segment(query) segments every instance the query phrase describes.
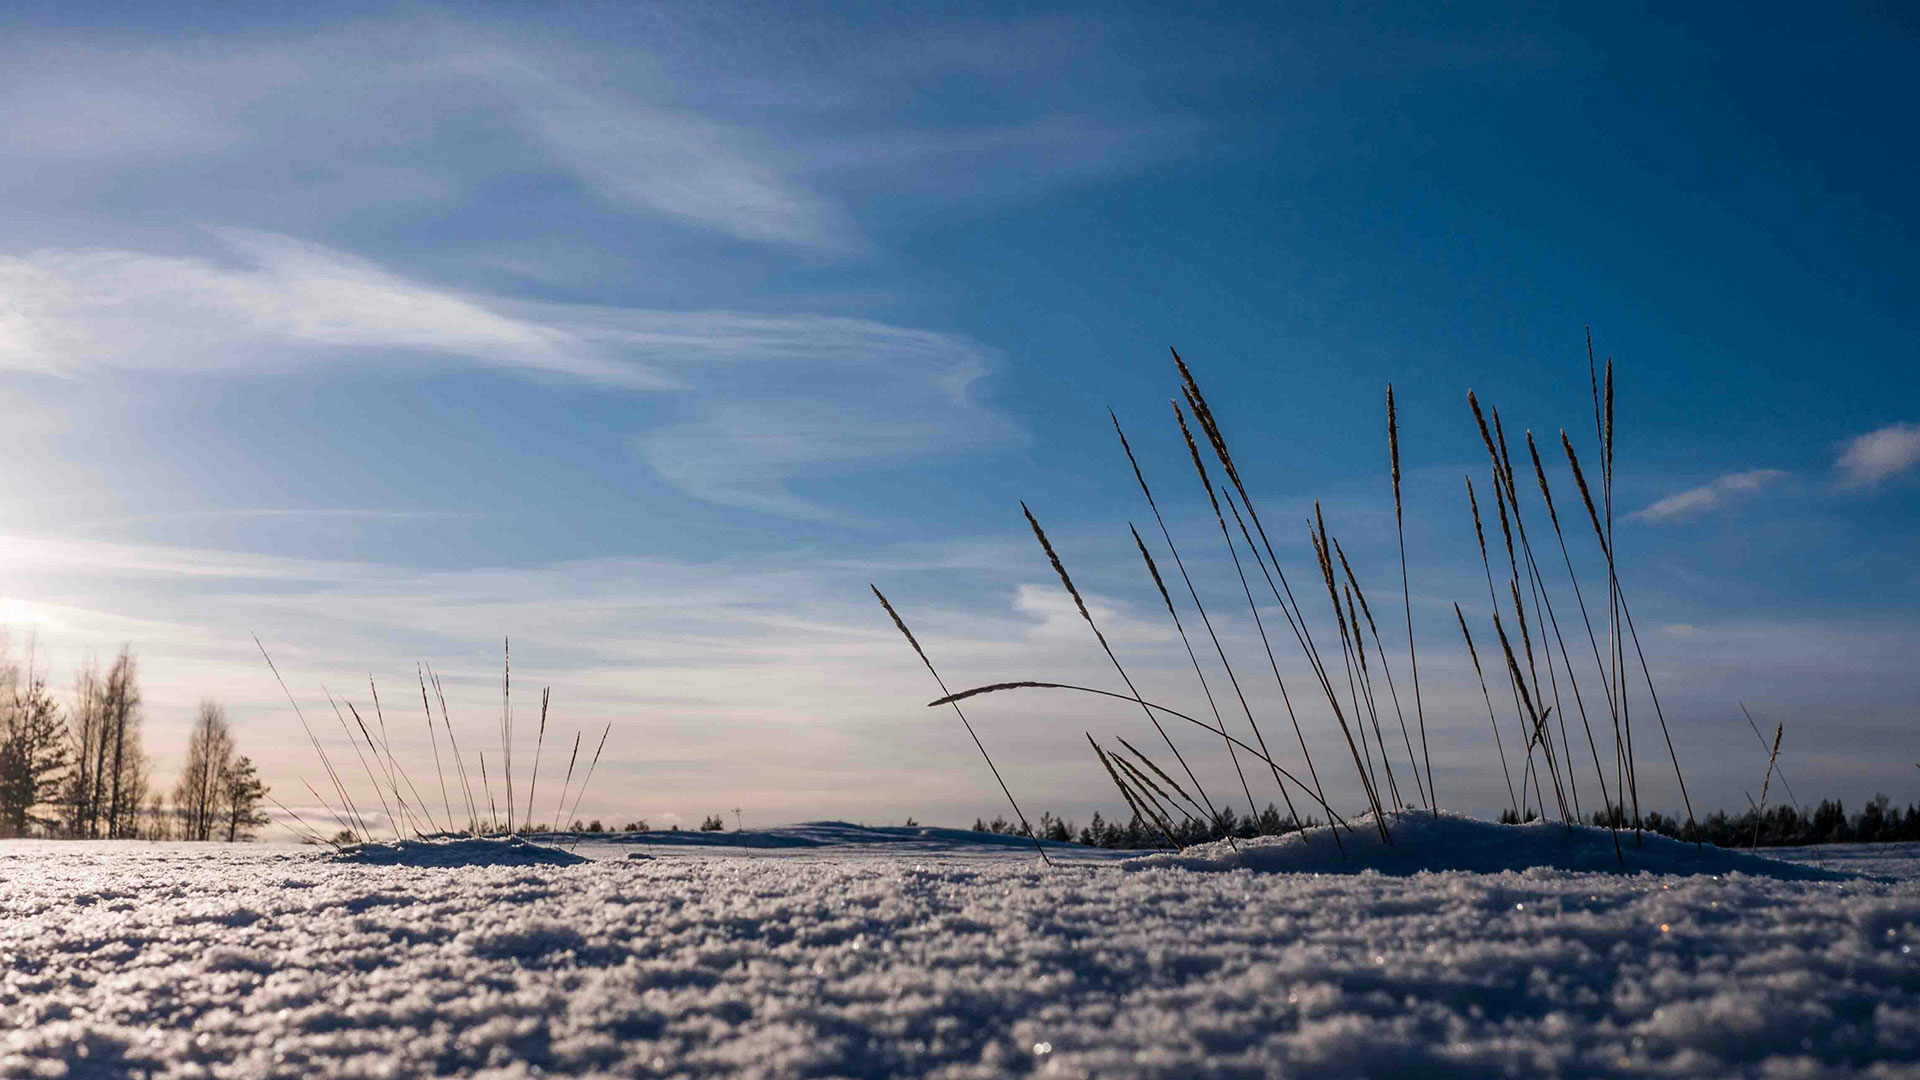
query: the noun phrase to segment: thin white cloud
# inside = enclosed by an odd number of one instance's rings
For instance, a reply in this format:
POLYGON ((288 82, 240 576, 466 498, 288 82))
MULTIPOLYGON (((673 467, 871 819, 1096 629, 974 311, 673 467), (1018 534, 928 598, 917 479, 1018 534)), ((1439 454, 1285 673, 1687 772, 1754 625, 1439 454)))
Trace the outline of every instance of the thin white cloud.
POLYGON ((1756 469, 1721 476, 1706 484, 1667 496, 1629 515, 1633 520, 1660 523, 1689 519, 1719 508, 1736 497, 1755 493, 1785 477, 1787 472, 1776 469, 1756 469))
POLYGON ((793 492, 789 482, 800 476, 828 476, 901 462, 912 457, 1018 443, 1019 429, 976 401, 970 387, 991 368, 992 353, 962 338, 894 328, 854 319, 814 326, 803 336, 779 320, 722 323, 721 338, 742 337, 740 354, 775 361, 758 372, 752 386, 724 399, 701 399, 688 419, 650 431, 636 439, 636 450, 660 475, 691 493, 714 502, 794 517, 827 518, 832 511, 793 492))
POLYGON ((1920 462, 1920 425, 1909 423, 1894 423, 1856 437, 1847 442, 1836 464, 1843 486, 1853 488, 1872 486, 1903 472, 1920 462))
POLYGON ((691 114, 630 103, 605 102, 555 85, 520 102, 520 112, 529 131, 559 160, 604 198, 617 205, 642 209, 749 241, 827 248, 848 246, 850 228, 829 202, 779 167, 778 158, 757 133, 691 114))
POLYGON ((649 383, 645 372, 599 359, 571 333, 504 315, 488 302, 425 285, 343 252, 276 234, 224 228, 215 232, 230 256, 223 260, 119 250, 37 252, 22 256, 0 256, 0 368, 66 375, 98 368, 162 370, 237 370, 379 350, 457 357, 492 365, 539 369, 632 384, 649 383))
POLYGON ((445 290, 346 253, 273 233, 215 230, 229 257, 216 259, 115 250, 0 255, 0 368, 74 377, 112 370, 219 372, 313 363, 385 365, 410 355, 561 374, 635 390, 671 391, 667 419, 634 439, 639 455, 666 480, 703 499, 781 514, 820 517, 828 511, 792 493, 787 482, 806 474, 840 474, 927 453, 951 452, 1016 440, 1017 430, 975 400, 970 387, 996 363, 998 354, 964 337, 844 316, 596 307, 521 302, 445 290))

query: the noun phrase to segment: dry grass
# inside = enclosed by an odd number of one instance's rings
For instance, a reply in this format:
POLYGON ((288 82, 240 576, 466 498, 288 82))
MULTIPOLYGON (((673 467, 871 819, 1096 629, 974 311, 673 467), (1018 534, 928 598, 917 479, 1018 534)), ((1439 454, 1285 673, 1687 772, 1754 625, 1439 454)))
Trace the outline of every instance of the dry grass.
MULTIPOLYGON (((1383 840, 1391 843, 1391 818, 1410 806, 1438 807, 1407 561, 1399 410, 1393 386, 1386 387, 1388 461, 1415 720, 1409 725, 1380 626, 1358 572, 1317 503, 1307 531, 1328 603, 1329 640, 1338 640, 1345 691, 1338 690, 1310 618, 1291 585, 1216 415, 1187 362, 1173 352, 1181 393, 1171 402, 1174 419, 1297 739, 1302 767, 1289 769, 1269 747, 1237 672, 1119 418, 1108 410, 1124 454, 1229 686, 1252 741, 1234 736, 1153 547, 1129 524, 1131 538, 1201 684, 1211 723, 1144 698, 1030 507, 1021 509, 1043 552, 1126 692, 1041 680, 1000 682, 952 693, 942 680, 938 706, 1001 691, 1050 688, 1099 695, 1136 704, 1179 764, 1169 772, 1118 735, 1113 749, 1086 735, 1103 769, 1139 820, 1175 843, 1176 821, 1218 818, 1217 807, 1160 718, 1177 718, 1222 738, 1248 806, 1257 805, 1241 756, 1266 764, 1297 824, 1293 795, 1298 791, 1330 814, 1336 841, 1348 821, 1335 810, 1313 759, 1301 714, 1286 681, 1252 582, 1260 577, 1286 622, 1353 768, 1350 795, 1362 800, 1383 840), (1397 748, 1388 736, 1379 684, 1384 681, 1401 737, 1397 748), (1395 755, 1400 754, 1413 784, 1403 787, 1395 755), (1259 572, 1249 574, 1242 548, 1259 572), (1227 479, 1216 486, 1214 467, 1227 479)), ((1586 816, 1563 694, 1578 713, 1593 782, 1608 821, 1629 814, 1637 835, 1640 808, 1629 676, 1635 663, 1660 726, 1683 798, 1687 794, 1672 739, 1620 582, 1613 518, 1616 419, 1614 366, 1608 361, 1603 382, 1590 352, 1589 363, 1600 471, 1593 486, 1566 431, 1560 439, 1605 566, 1608 601, 1605 656, 1533 434, 1525 431, 1526 450, 1557 545, 1588 638, 1594 669, 1578 671, 1554 607, 1554 589, 1536 556, 1501 414, 1468 392, 1469 412, 1488 459, 1494 512, 1506 561, 1497 583, 1478 491, 1467 477, 1468 504, 1488 595, 1487 612, 1507 680, 1522 753, 1517 780, 1467 614, 1456 602, 1454 613, 1480 686, 1513 813, 1526 818, 1534 805, 1570 824, 1586 816), (1598 675, 1614 734, 1611 761, 1606 761, 1582 685, 1598 675)))
MULTIPOLYGON (((340 829, 331 837, 276 800, 305 840, 338 845, 373 840, 383 832, 397 839, 456 835, 509 836, 538 831, 531 816, 551 701, 551 688, 543 688, 533 773, 527 786, 525 815, 516 820, 510 774, 503 774, 507 810, 503 818, 484 750, 478 754, 482 793, 477 798, 448 712, 443 683, 430 666, 416 669, 423 711, 441 796, 438 812, 413 780, 393 747, 376 683, 369 676, 369 692, 376 720, 368 725, 355 703, 322 690, 373 791, 386 825, 362 811, 349 783, 337 767, 266 650, 255 637, 257 646, 305 731, 338 805, 303 780, 304 787, 340 829), (432 711, 435 698, 463 798, 464 826, 452 798, 432 711)), ((511 718, 510 653, 503 656, 501 742, 498 758, 504 768, 511 769, 514 736, 511 718)), ((573 809, 576 813, 612 728, 607 724, 583 782, 574 794, 573 809)), ((557 812, 564 807, 581 743, 577 732, 557 812)), ((558 817, 553 827, 564 830, 566 817, 558 817)))

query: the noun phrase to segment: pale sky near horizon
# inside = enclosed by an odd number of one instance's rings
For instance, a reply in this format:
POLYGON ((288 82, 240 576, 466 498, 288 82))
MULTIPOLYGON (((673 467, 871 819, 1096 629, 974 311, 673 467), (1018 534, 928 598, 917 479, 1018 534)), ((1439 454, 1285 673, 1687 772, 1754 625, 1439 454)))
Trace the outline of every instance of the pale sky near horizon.
MULTIPOLYGON (((431 775, 414 665, 441 670, 465 748, 496 761, 501 640, 513 638, 519 768, 532 759, 539 686, 554 688, 541 802, 578 730, 614 732, 580 815, 666 825, 741 806, 749 823, 821 818, 963 824, 1004 809, 991 776, 866 587, 887 590, 954 687, 1027 677, 1121 687, 1025 528, 1020 499, 1040 515, 1146 696, 1205 706, 1125 526, 1158 540, 1105 412, 1125 423, 1271 742, 1292 729, 1169 411, 1175 345, 1207 387, 1295 586, 1318 580, 1302 530, 1317 498, 1357 566, 1408 697, 1381 399, 1396 384, 1405 446, 1411 599, 1442 804, 1489 815, 1507 802, 1482 699, 1452 617, 1460 602, 1484 651, 1493 631, 1461 475, 1488 492, 1468 389, 1540 438, 1565 523, 1582 523, 1557 433, 1592 460, 1585 335, 1619 364, 1618 530, 1624 577, 1697 808, 1743 809, 1767 762, 1737 705, 1785 728, 1783 767, 1802 796, 1920 800, 1920 400, 1920 239, 1911 192, 1920 146, 1910 115, 1920 34, 1898 7, 1480 10, 1249 8, 1170 16, 1148 7, 976 5, 946 13, 785 5, 324 6, 308 11, 21 4, 0 15, 0 450, 0 626, 36 646, 62 688, 82 659, 130 645, 142 658, 147 746, 169 785, 198 699, 221 698, 277 795, 297 806, 319 766, 250 636, 265 641, 311 721, 334 725, 322 688, 366 706, 371 675, 416 783, 431 775)), ((1157 739, 1136 712, 1074 697, 1001 696, 968 711, 1029 812, 1115 813, 1119 804, 1081 734, 1157 739)), ((1646 803, 1677 810, 1663 748, 1645 743, 1646 803)), ((1323 701, 1301 715, 1323 774, 1340 746, 1323 701)), ((1216 793, 1239 787, 1210 741, 1179 735, 1216 793)), ((1569 528, 1572 560, 1604 592, 1590 532, 1569 528)), ((1290 692, 1308 698, 1298 649, 1277 650, 1290 692)), ((1493 695, 1511 755, 1515 716, 1493 695)))

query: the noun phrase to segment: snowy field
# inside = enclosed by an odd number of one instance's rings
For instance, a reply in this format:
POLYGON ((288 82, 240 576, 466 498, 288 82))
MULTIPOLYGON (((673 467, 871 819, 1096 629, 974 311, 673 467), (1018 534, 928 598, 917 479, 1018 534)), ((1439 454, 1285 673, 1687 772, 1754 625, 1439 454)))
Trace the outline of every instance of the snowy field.
MULTIPOLYGON (((1920 1075, 1920 855, 1909 845, 1787 851, 1791 864, 1703 860, 1688 873, 1421 871, 1435 857, 1355 848, 1349 859, 1387 872, 1305 873, 1327 854, 1310 844, 1132 860, 1082 850, 1047 870, 1021 841, 940 830, 814 825, 747 834, 611 837, 579 845, 580 862, 479 865, 456 849, 433 859, 346 863, 295 845, 0 842, 0 1076, 1021 1076, 1920 1075)), ((1563 834, 1437 823, 1427 845, 1478 865, 1495 844, 1511 861, 1588 859, 1563 834)))

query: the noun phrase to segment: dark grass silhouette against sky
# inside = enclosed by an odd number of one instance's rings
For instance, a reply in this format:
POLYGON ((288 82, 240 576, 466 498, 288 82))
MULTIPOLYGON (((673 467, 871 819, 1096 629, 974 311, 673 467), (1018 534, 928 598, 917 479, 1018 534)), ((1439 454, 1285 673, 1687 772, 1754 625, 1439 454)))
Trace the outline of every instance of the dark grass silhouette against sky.
MULTIPOLYGON (((1268 516, 1297 523, 1318 497, 1382 610, 1399 607, 1381 399, 1390 380, 1399 396, 1413 616, 1422 640, 1436 783, 1451 808, 1491 813, 1507 801, 1450 604, 1476 612, 1479 567, 1459 477, 1485 468, 1464 395, 1471 387, 1515 428, 1592 441, 1583 332, 1618 362, 1620 562, 1697 804, 1739 810, 1766 766, 1735 700, 1786 729, 1780 763, 1808 793, 1909 798, 1914 780, 1920 458, 1914 131, 1907 115, 1920 37, 1897 8, 1770 12, 1626 8, 1437 15, 1411 7, 1168 18, 1145 9, 990 6, 915 16, 771 7, 355 10, 286 17, 21 4, 0 15, 0 454, 0 624, 37 635, 57 680, 87 653, 140 652, 157 771, 172 776, 199 698, 219 696, 277 792, 297 791, 304 738, 247 635, 261 634, 296 693, 412 681, 414 660, 433 661, 476 746, 494 729, 500 637, 513 634, 516 681, 553 687, 557 736, 615 723, 587 815, 670 823, 741 805, 751 819, 971 820, 999 797, 952 717, 923 709, 925 679, 865 590, 877 581, 956 687, 1009 678, 1112 679, 1026 531, 1018 499, 1036 508, 1145 697, 1193 702, 1198 688, 1125 530, 1146 515, 1104 410, 1119 413, 1177 534, 1203 548, 1212 515, 1182 472, 1167 344, 1195 365, 1268 516)), ((1000 700, 969 712, 1030 810, 1116 809, 1080 733, 1142 724, 1123 704, 1000 700)), ((1199 560, 1195 581, 1231 610, 1231 568, 1199 560)), ((1311 575, 1312 552, 1289 523, 1281 557, 1311 575)), ((1222 640, 1254 664, 1252 627, 1229 619, 1222 640)), ((1657 783, 1643 802, 1678 809, 1657 783)))

